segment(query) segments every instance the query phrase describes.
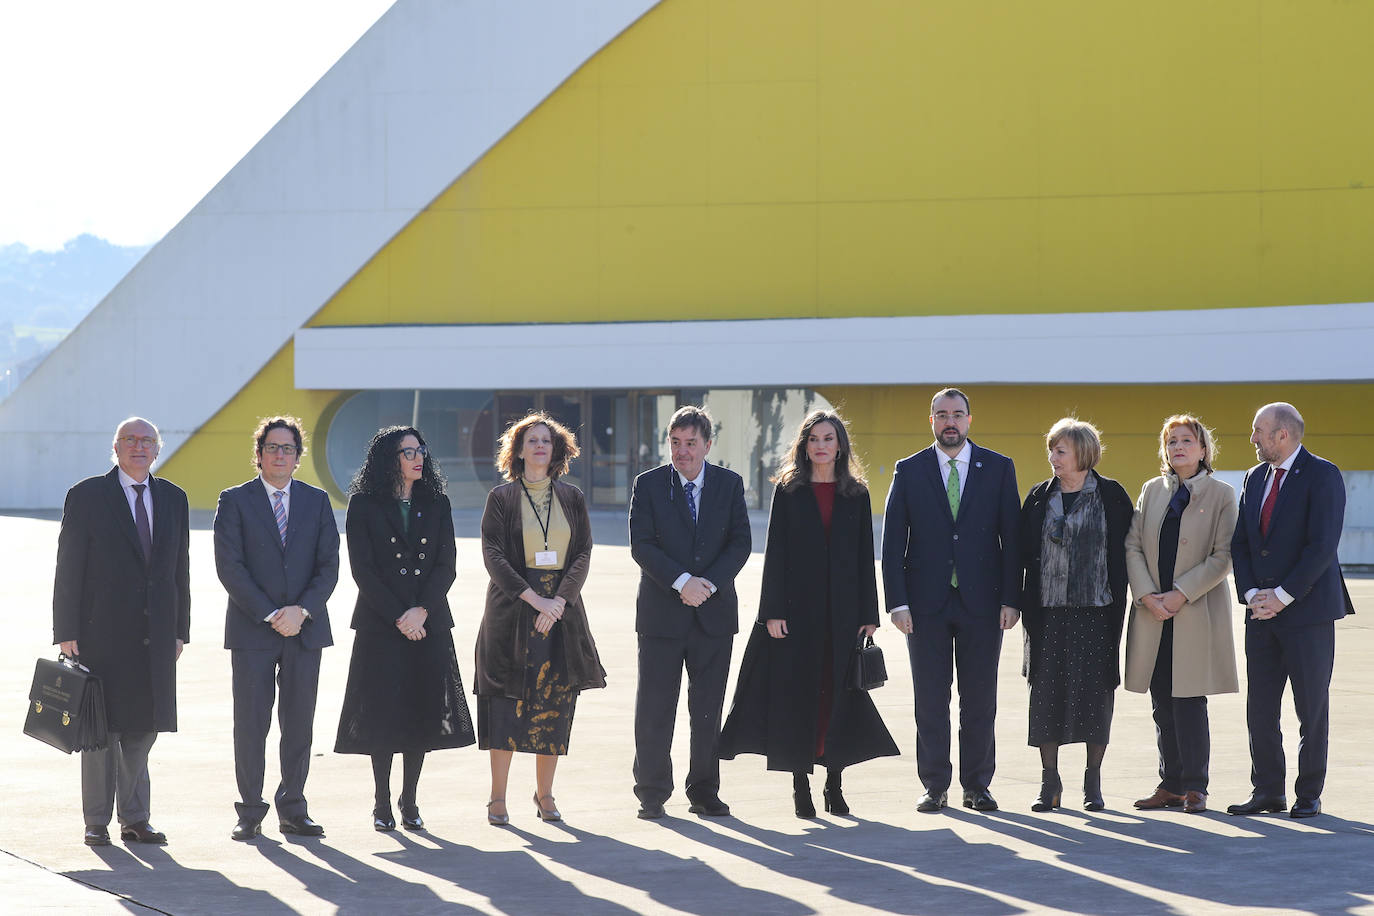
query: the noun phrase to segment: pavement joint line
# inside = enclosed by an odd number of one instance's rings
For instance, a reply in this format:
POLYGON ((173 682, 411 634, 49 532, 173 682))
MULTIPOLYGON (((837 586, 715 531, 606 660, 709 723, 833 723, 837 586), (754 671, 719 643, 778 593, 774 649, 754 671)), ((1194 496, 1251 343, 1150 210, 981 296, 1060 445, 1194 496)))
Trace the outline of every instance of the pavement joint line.
POLYGON ((176 916, 174 914, 145 903, 131 897, 100 886, 91 882, 75 877, 60 871, 56 871, 7 849, 0 849, 0 853, 7 855, 16 860, 38 869, 44 872, 103 893, 115 898, 165 916, 176 916))

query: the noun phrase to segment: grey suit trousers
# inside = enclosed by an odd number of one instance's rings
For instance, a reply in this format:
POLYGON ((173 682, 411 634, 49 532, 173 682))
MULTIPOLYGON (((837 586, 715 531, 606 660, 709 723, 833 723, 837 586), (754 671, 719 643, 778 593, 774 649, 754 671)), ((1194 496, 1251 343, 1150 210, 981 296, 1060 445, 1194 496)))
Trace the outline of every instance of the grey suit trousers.
POLYGON ((81 782, 85 825, 91 826, 108 826, 117 805, 119 825, 127 826, 147 821, 150 816, 150 784, 148 770, 148 755, 158 733, 152 732, 110 732, 108 746, 103 750, 82 752, 81 757, 81 782))

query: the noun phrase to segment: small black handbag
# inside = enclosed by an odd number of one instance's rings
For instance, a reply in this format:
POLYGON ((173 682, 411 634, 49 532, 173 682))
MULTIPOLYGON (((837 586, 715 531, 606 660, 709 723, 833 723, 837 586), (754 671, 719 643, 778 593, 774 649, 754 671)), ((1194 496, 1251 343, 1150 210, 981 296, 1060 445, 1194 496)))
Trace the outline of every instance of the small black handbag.
POLYGON ((102 749, 109 743, 106 708, 100 679, 77 661, 60 655, 58 660, 38 659, 29 696, 28 710, 23 732, 66 753, 102 749))
POLYGON ((871 635, 866 637, 860 636, 852 652, 848 678, 849 689, 866 691, 882 686, 887 680, 886 666, 881 648, 876 645, 871 635))

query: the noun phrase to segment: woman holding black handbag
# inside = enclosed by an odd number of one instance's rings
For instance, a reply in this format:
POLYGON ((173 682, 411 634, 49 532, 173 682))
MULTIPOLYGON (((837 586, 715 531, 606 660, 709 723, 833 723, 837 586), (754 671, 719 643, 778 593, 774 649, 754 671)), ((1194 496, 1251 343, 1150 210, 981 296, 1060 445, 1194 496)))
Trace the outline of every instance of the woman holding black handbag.
POLYGON ((844 421, 836 412, 819 410, 807 415, 777 476, 767 535, 758 619, 745 650, 732 707, 721 734, 721 758, 730 759, 745 752, 765 755, 768 769, 792 772, 796 816, 815 817, 808 777, 818 762, 828 769, 824 795, 825 811, 841 815, 850 813, 842 792, 841 773, 846 766, 899 752, 867 692, 848 688, 848 675, 856 641, 872 635, 879 624, 870 499, 860 463, 853 455, 844 421))

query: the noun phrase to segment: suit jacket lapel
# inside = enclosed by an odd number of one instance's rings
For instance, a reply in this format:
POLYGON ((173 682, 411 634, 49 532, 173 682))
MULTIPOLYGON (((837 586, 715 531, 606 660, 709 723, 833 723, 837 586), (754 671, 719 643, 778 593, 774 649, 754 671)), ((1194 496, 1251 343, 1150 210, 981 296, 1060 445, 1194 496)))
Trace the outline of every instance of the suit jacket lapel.
MULTIPOLYGON (((696 524, 692 517, 687 501, 686 493, 675 467, 670 464, 668 468, 670 491, 670 501, 676 504, 676 508, 683 523, 695 536, 696 524)), ((712 490, 708 485, 705 490, 712 490)), ((701 507, 698 503, 699 514, 701 507)), ((709 483, 709 478, 705 482, 709 483)))
POLYGON ((1258 466, 1252 470, 1247 481, 1246 517, 1245 522, 1258 539, 1261 535, 1259 522, 1265 490, 1265 484, 1272 470, 1267 464, 1258 466))
POLYGON ((1308 453, 1301 445, 1296 456, 1280 487, 1270 522, 1270 529, 1271 533, 1276 527, 1287 506, 1295 496, 1290 498, 1290 488, 1302 483, 1299 475, 1306 466, 1308 453))
MULTIPOLYGON (((293 478, 288 489, 290 504, 287 521, 287 530, 284 551, 294 544, 297 537, 301 531, 302 521, 308 508, 307 503, 309 499, 308 491, 293 478)), ((275 516, 273 516, 273 526, 275 529, 275 516)))
MULTIPOLYGON (((154 477, 150 474, 148 478, 149 488, 153 505, 152 525, 153 555, 157 556, 164 552, 166 544, 171 535, 171 514, 164 490, 164 482, 154 477)), ((153 561, 150 557, 150 566, 153 561)))
MULTIPOLYGON (((248 501, 259 519, 259 523, 263 525, 271 532, 272 539, 281 549, 281 540, 270 498, 267 491, 260 478, 249 483, 248 501)), ((288 513, 288 528, 290 524, 290 519, 295 513, 288 513)))
POLYGON ((106 476, 107 483, 105 491, 115 525, 126 536, 137 556, 142 557, 143 553, 128 500, 120 481, 118 468, 114 468, 106 476))

